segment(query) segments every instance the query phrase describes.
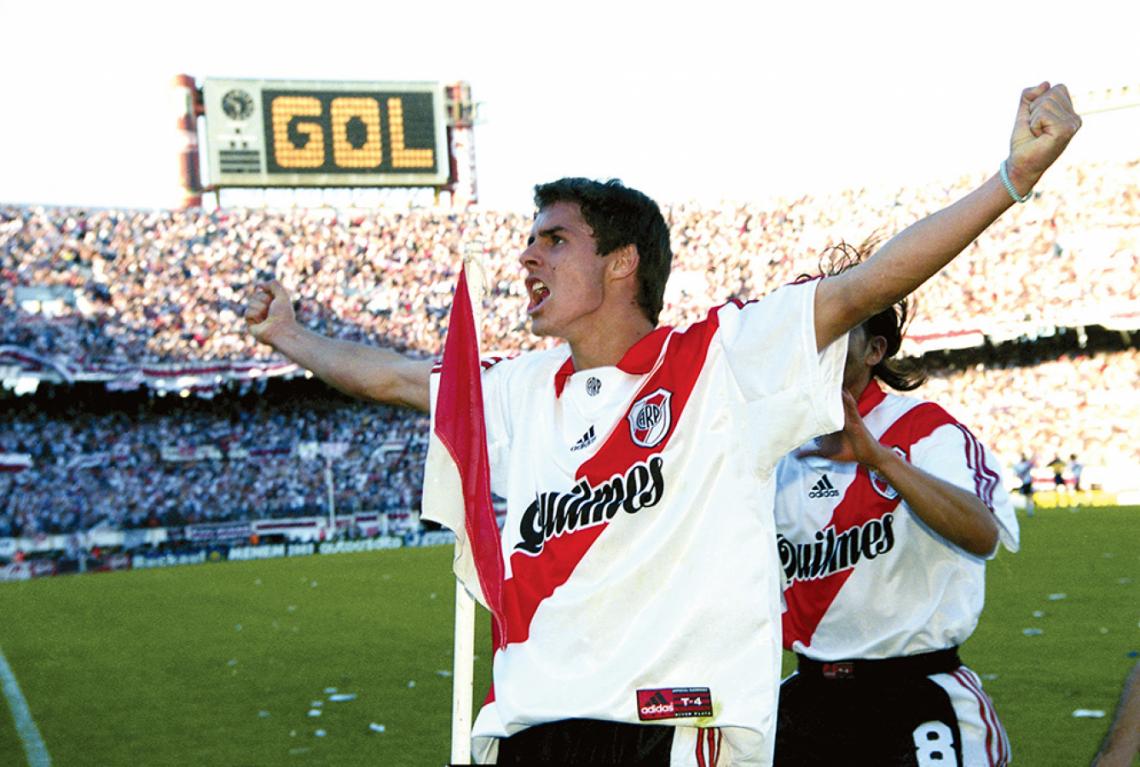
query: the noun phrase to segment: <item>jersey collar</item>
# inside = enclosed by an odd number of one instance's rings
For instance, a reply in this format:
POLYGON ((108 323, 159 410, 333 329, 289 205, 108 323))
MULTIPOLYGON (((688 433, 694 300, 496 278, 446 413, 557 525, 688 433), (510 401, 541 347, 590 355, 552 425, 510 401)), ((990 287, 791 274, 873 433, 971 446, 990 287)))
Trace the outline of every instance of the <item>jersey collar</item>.
MULTIPOLYGON (((632 346, 617 364, 618 369, 630 375, 644 375, 652 369, 658 358, 665 340, 672 330, 672 326, 660 326, 632 346)), ((556 397, 560 396, 569 378, 576 372, 571 354, 555 374, 554 381, 556 397)))
POLYGON ((858 412, 861 417, 866 417, 870 411, 886 398, 886 394, 873 377, 860 396, 857 402, 857 408, 858 412))

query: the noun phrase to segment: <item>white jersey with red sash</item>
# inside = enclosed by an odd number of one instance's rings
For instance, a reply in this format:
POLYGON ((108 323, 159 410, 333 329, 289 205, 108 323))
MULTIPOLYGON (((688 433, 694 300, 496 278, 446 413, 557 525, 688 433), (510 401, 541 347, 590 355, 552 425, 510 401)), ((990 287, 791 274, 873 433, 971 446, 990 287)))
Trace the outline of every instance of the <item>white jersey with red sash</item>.
MULTIPOLYGON (((776 509, 779 551, 786 581, 783 646, 815 660, 880 659, 940 650, 961 644, 975 630, 984 602, 984 559, 963 551, 928 528, 882 478, 855 463, 841 463, 790 454, 779 464, 776 509)), ((977 495, 995 515, 1002 544, 1012 552, 1018 549, 1018 526, 1010 498, 1002 482, 1003 472, 992 453, 966 428, 936 404, 884 391, 873 380, 859 400, 859 411, 872 435, 918 468, 977 495)))
POLYGON ((785 287, 757 302, 719 306, 704 320, 685 329, 659 328, 634 346, 616 366, 575 372, 566 346, 500 361, 485 368, 483 382, 493 490, 509 505, 502 535, 506 645, 493 656, 493 691, 476 719, 473 734, 477 759, 492 757, 496 740, 540 723, 576 718, 675 725, 674 764, 766 765, 770 762, 780 668, 779 631, 780 583, 772 512, 774 468, 782 454, 813 436, 836 430, 842 423, 840 392, 846 338, 817 354, 813 313, 815 283, 785 287))

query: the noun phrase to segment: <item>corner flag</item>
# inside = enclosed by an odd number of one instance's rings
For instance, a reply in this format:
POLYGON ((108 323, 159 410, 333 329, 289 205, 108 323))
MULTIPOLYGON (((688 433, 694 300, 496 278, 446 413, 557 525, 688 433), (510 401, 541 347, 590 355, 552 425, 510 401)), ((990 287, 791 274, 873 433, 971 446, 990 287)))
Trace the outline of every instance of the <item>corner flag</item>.
POLYGON ((475 599, 489 609, 502 636, 502 601, 504 569, 500 545, 500 536, 490 498, 489 465, 481 383, 481 369, 472 305, 464 266, 460 272, 451 310, 432 418, 432 430, 425 470, 423 517, 443 524, 456 533, 456 555, 453 565, 456 576, 475 599))
MULTIPOLYGON (((452 306, 432 414, 432 427, 424 476, 423 518, 436 521, 454 531, 456 539, 453 569, 457 577, 452 711, 451 756, 453 764, 469 761, 473 677, 474 597, 491 612, 496 650, 505 645, 502 599, 504 574, 499 532, 490 498, 490 477, 481 383, 481 370, 472 298, 464 266, 460 272, 452 306)), ((474 290, 479 296, 482 292, 481 273, 477 272, 474 290)))

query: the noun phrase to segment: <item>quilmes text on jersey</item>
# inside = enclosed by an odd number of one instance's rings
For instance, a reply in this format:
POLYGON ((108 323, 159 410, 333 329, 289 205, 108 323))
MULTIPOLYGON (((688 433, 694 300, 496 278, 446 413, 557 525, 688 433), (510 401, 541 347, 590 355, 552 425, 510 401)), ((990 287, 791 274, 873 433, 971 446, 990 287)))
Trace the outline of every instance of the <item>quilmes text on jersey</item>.
POLYGON ((546 541, 562 534, 608 522, 621 510, 631 514, 655 505, 661 500, 664 490, 664 482, 662 472, 663 460, 658 454, 645 461, 634 464, 623 474, 617 474, 595 486, 583 477, 569 492, 542 492, 532 501, 522 515, 520 523, 520 542, 515 545, 515 549, 536 555, 541 552, 546 541))
POLYGON ((895 542, 893 527, 894 513, 887 513, 878 519, 872 519, 838 533, 830 526, 814 534, 815 542, 795 544, 782 535, 778 535, 777 542, 781 564, 788 582, 812 580, 824 578, 841 571, 853 568, 861 558, 872 559, 891 550, 895 542))

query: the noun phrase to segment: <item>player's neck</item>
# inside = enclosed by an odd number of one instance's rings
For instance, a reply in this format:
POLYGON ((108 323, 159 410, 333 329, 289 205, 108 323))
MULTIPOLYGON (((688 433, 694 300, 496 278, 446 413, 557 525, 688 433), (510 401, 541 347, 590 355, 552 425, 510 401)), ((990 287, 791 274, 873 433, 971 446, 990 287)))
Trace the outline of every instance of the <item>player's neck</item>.
POLYGON ((568 338, 575 371, 617 365, 630 349, 654 330, 653 324, 639 314, 637 318, 596 327, 573 338, 568 338))

